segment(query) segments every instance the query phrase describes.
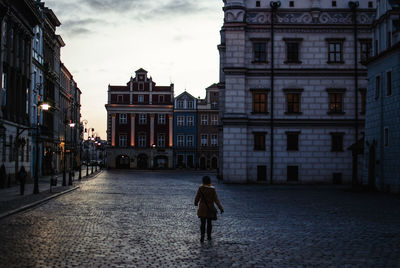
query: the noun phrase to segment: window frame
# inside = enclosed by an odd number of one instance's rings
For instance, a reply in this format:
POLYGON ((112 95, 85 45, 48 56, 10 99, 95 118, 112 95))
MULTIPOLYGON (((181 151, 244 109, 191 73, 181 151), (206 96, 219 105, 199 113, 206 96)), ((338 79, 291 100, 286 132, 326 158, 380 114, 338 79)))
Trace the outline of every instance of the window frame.
POLYGON ((268 114, 268 97, 269 89, 259 90, 260 89, 255 89, 250 91, 252 91, 252 113, 255 114, 268 114), (264 96, 264 101, 263 103, 262 96, 264 96), (263 109, 263 105, 265 105, 264 110, 263 109))
POLYGON ((127 124, 128 121, 127 118, 128 117, 126 113, 122 114, 119 114, 119 124, 127 124))
POLYGON ((127 134, 119 134, 119 147, 122 148, 126 148, 128 143, 127 142, 128 139, 127 134))
POLYGON ((177 147, 184 147, 185 145, 185 136, 183 135, 177 135, 177 147))
POLYGON ((139 115, 139 125, 146 125, 147 123, 147 114, 143 113, 142 113, 140 114, 139 115))
POLYGON ((268 63, 268 46, 269 38, 251 38, 250 41, 251 41, 252 49, 252 63, 257 64, 263 64, 268 63), (259 49, 262 48, 264 49, 259 49))
POLYGON ((201 134, 200 137, 200 146, 203 147, 207 147, 208 145, 208 134, 201 134))
POLYGON ((266 149, 266 132, 253 132, 253 137, 254 145, 253 150, 256 151, 265 151, 266 149))
POLYGON ((162 148, 164 148, 166 143, 165 144, 166 139, 166 135, 162 133, 163 134, 158 134, 157 137, 157 147, 162 148))
POLYGON ((194 145, 194 139, 193 135, 189 135, 186 137, 186 141, 187 147, 193 147, 194 145))
POLYGON ((328 55, 327 53, 328 58, 327 63, 330 64, 343 64, 345 63, 343 59, 343 51, 345 38, 327 38, 326 41, 328 45, 328 55), (333 50, 332 49, 332 45, 334 45, 333 50), (339 59, 336 58, 340 57, 339 58, 339 59), (333 55, 333 59, 332 57, 333 55))
POLYGON ((301 43, 303 40, 303 38, 283 38, 283 40, 285 43, 286 60, 283 62, 286 64, 301 64, 302 62, 300 59, 300 53, 301 43), (292 45, 294 44, 296 45, 296 49, 295 52, 291 51, 288 50, 290 50, 290 46, 292 45))
POLYGON ((392 80, 393 82, 392 75, 392 70, 388 70, 386 73, 386 95, 387 97, 392 95, 393 88, 392 85, 392 80))
POLYGON ((345 133, 343 132, 332 132, 330 133, 331 137, 331 152, 344 152, 344 137, 345 133))
POLYGON ((187 126, 194 126, 194 116, 187 116, 186 121, 187 119, 187 126))
POLYGON ((378 74, 375 78, 375 99, 378 99, 380 94, 381 88, 381 76, 379 75, 378 74))
POLYGON ((359 40, 360 46, 360 62, 362 63, 366 63, 372 56, 372 39, 361 39, 359 40))
POLYGON ((344 109, 344 96, 346 89, 327 89, 328 95, 328 110, 327 114, 332 115, 343 115, 345 114, 344 109), (341 97, 339 98, 336 97, 341 97))
POLYGON ((202 114, 200 117, 200 124, 203 125, 208 125, 208 115, 202 114))
POLYGON ((139 134, 138 137, 138 147, 143 148, 145 148, 147 144, 145 143, 147 143, 146 139, 146 135, 144 134, 139 134))
POLYGON ((180 127, 185 125, 184 122, 185 124, 184 120, 184 116, 179 116, 175 117, 177 118, 177 126, 179 126, 180 127))
POLYGON ((217 147, 218 145, 218 134, 211 134, 211 146, 213 147, 217 147))
POLYGON ((287 131, 286 134, 287 141, 286 144, 286 150, 289 151, 299 151, 299 141, 300 131, 287 131), (290 140, 290 138, 294 139, 296 140, 290 140))

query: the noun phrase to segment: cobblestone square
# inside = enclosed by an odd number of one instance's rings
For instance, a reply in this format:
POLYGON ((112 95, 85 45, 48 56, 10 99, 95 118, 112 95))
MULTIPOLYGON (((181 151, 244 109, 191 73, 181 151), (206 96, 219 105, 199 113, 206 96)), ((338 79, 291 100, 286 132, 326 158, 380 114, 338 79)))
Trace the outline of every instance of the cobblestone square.
POLYGON ((344 187, 323 186, 235 185, 218 183, 213 173, 212 179, 225 211, 214 224, 212 241, 200 244, 199 223, 193 201, 202 176, 206 173, 173 171, 155 172, 122 171, 104 171, 95 178, 81 183, 80 188, 27 211, 0 220, 0 267, 7 267, 400 267, 400 200, 398 196, 372 193, 357 193, 346 191, 344 187))

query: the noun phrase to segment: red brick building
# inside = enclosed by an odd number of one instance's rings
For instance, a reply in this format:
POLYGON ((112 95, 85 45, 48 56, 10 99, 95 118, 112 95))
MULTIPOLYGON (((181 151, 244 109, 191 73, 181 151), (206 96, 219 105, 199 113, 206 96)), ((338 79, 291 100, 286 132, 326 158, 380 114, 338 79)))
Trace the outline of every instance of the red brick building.
POLYGON ((174 90, 173 83, 169 86, 157 86, 153 80, 147 76, 147 71, 141 68, 135 72, 135 77, 131 77, 129 82, 124 86, 115 86, 109 85, 108 90, 108 102, 105 106, 107 111, 107 139, 110 145, 107 151, 107 163, 109 168, 135 168, 139 169, 158 168, 173 168, 173 152, 172 148, 173 144, 173 112, 174 90))

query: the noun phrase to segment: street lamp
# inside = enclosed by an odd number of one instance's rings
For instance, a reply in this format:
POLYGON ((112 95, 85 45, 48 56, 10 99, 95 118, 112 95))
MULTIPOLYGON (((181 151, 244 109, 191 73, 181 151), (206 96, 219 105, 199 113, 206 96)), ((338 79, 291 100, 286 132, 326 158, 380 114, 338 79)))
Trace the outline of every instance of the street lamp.
POLYGON ((39 178, 38 180, 39 174, 39 141, 38 143, 39 137, 39 127, 40 121, 39 123, 40 117, 40 110, 48 111, 51 106, 49 104, 45 103, 41 103, 41 104, 37 106, 37 112, 36 131, 36 142, 35 140, 36 152, 35 170, 34 185, 33 193, 38 195, 39 191, 39 182, 38 184, 39 178))
POLYGON ((70 140, 71 138, 70 145, 70 167, 69 178, 68 185, 72 185, 72 172, 74 172, 73 167, 73 155, 72 151, 73 135, 73 128, 75 127, 75 123, 70 121, 69 126, 71 130, 71 131, 70 140))

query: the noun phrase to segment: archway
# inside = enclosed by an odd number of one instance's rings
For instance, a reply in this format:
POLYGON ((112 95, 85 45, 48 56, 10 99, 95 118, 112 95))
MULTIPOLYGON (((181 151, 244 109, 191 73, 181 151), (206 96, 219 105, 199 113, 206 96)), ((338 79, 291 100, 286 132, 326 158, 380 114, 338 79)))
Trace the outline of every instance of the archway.
POLYGON ((156 156, 154 159, 154 168, 161 169, 167 169, 168 167, 168 157, 166 156, 156 156))
POLYGON ((118 157, 117 155, 116 162, 116 168, 121 169, 126 169, 130 168, 130 158, 128 156, 124 155, 119 155, 118 157))
POLYGON ((213 157, 211 161, 211 165, 212 169, 218 169, 218 159, 215 157, 213 157))
POLYGON ((139 156, 138 154, 137 161, 137 168, 140 169, 147 169, 148 167, 148 156, 145 154, 140 154, 139 156))

